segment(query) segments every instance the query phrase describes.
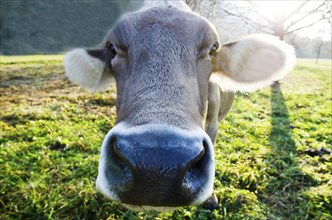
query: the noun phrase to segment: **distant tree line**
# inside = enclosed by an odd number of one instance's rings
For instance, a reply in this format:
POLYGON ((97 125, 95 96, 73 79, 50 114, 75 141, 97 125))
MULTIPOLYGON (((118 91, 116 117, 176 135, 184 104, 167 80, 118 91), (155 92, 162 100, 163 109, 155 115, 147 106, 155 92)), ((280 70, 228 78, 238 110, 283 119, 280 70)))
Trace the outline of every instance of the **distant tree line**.
POLYGON ((75 47, 93 47, 97 46, 121 14, 123 10, 128 10, 129 0, 116 1, 88 0, 61 1, 45 0, 0 0, 0 22, 1 42, 0 55, 28 54, 61 53, 75 47))

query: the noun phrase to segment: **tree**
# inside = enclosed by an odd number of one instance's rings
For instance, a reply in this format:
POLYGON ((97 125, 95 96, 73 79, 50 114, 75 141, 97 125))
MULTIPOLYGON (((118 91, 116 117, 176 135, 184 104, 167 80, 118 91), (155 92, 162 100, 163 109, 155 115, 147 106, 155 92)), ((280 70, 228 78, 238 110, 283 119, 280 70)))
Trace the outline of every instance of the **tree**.
POLYGON ((216 9, 220 10, 218 6, 217 8, 217 4, 219 4, 222 2, 224 2, 224 0, 211 0, 207 1, 201 0, 185 0, 185 1, 190 8, 194 11, 197 12, 207 18, 211 20, 211 19, 215 18, 215 17, 214 13, 216 9))
POLYGON ((283 40, 285 36, 295 32, 312 26, 323 20, 327 19, 331 19, 331 11, 330 9, 332 4, 330 0, 318 1, 306 0, 302 1, 298 1, 298 5, 294 9, 287 13, 280 13, 270 12, 269 14, 265 13, 262 13, 264 9, 260 5, 259 1, 247 0, 245 6, 238 4, 233 4, 229 7, 223 9, 227 15, 239 18, 243 22, 248 25, 252 28, 259 32, 270 34, 277 36, 282 40, 283 40), (313 8, 312 3, 318 3, 313 8), (307 22, 303 22, 306 18, 307 22))

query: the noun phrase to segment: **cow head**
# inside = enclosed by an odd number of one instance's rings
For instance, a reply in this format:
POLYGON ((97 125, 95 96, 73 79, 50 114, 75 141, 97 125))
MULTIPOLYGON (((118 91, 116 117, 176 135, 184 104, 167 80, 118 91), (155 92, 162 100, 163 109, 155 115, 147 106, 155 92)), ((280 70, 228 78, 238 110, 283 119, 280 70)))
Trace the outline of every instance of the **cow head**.
MULTIPOLYGON (((293 64, 293 52, 291 48, 273 37, 260 35, 249 36, 239 41, 221 45, 214 27, 208 20, 192 12, 183 2, 172 2, 156 7, 146 7, 136 12, 125 15, 116 24, 106 37, 102 48, 92 50, 76 49, 66 54, 64 60, 66 73, 70 80, 93 91, 106 90, 112 77, 115 78, 117 90, 117 123, 107 134, 102 145, 97 181, 97 189, 108 198, 122 203, 134 209, 141 207, 145 209, 163 210, 176 207, 202 203, 212 195, 214 175, 214 153, 213 146, 214 138, 204 130, 208 111, 209 86, 213 83, 219 86, 222 91, 251 91, 280 79, 293 64)), ((228 103, 220 103, 220 105, 231 105, 228 103)))

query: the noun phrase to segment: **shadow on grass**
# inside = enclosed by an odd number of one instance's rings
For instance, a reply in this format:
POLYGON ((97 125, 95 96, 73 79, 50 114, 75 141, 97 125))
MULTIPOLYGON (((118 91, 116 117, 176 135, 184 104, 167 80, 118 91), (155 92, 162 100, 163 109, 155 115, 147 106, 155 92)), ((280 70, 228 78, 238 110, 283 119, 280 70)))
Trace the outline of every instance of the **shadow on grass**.
POLYGON ((268 184, 262 196, 262 201, 268 206, 271 211, 268 215, 285 218, 292 216, 294 217, 294 213, 299 213, 305 211, 301 209, 301 204, 306 202, 301 198, 301 191, 305 188, 317 185, 317 182, 311 177, 303 173, 299 167, 296 158, 296 151, 295 142, 292 135, 292 128, 287 107, 286 106, 284 97, 280 88, 280 84, 277 82, 271 86, 271 116, 272 130, 269 139, 271 150, 270 154, 266 158, 268 166, 267 176, 268 178, 268 184))

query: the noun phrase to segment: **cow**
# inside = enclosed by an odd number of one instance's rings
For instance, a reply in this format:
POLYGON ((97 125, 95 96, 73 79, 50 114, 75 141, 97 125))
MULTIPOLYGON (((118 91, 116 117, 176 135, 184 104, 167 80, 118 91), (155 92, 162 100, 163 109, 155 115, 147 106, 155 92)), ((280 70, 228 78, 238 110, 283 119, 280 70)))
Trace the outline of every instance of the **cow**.
POLYGON ((65 74, 72 82, 82 86, 93 92, 107 90, 111 81, 115 79, 117 95, 116 102, 117 121, 115 125, 107 134, 102 143, 96 186, 97 190, 108 198, 134 210, 145 210, 168 211, 184 206, 204 204, 209 208, 217 208, 218 204, 213 192, 213 187, 215 172, 214 144, 218 133, 218 124, 230 110, 236 92, 251 92, 280 79, 291 70, 295 62, 294 51, 292 47, 272 36, 256 34, 221 45, 215 26, 210 21, 194 12, 181 0, 146 1, 139 10, 123 15, 115 24, 98 49, 74 49, 66 53, 64 57, 65 74))

